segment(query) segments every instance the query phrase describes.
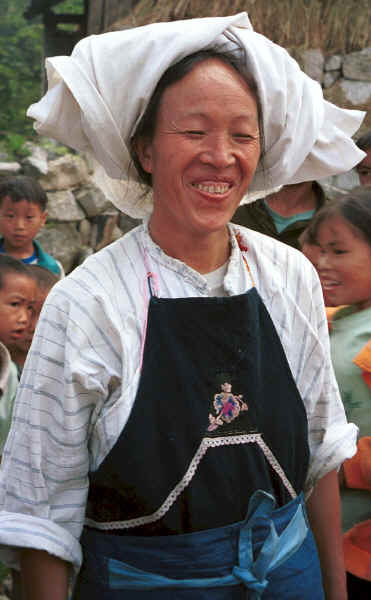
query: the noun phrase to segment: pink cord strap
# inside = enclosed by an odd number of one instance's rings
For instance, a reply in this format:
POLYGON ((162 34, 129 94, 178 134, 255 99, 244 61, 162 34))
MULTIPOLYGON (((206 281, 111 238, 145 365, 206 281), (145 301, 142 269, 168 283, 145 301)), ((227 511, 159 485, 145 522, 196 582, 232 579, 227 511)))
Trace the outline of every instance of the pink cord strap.
POLYGON ((143 307, 144 315, 142 331, 141 353, 140 356, 140 371, 142 370, 144 351, 147 330, 148 318, 148 310, 149 306, 150 296, 158 297, 159 293, 159 289, 158 280, 157 274, 151 271, 149 265, 146 251, 144 248, 144 261, 147 271, 143 286, 143 307))

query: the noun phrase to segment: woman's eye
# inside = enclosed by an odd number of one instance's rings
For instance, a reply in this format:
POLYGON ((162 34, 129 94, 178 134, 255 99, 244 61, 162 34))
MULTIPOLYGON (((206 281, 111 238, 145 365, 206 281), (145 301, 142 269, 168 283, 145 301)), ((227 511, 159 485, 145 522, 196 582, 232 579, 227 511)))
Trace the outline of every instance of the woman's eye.
POLYGON ((236 133, 235 132, 234 137, 240 139, 244 141, 247 141, 251 139, 251 135, 242 133, 236 133))
POLYGON ((204 133, 204 131, 198 130, 188 130, 185 132, 187 135, 194 136, 202 136, 204 133))
POLYGON ((338 249, 334 249, 334 251, 333 251, 335 255, 339 255, 347 253, 347 251, 345 250, 338 249))

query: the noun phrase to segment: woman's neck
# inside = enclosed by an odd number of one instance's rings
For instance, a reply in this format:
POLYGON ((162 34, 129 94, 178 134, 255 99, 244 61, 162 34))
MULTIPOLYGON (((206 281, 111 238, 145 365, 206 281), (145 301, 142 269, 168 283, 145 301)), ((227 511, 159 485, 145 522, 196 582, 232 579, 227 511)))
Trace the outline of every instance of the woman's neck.
POLYGON ((190 237, 186 235, 179 234, 175 234, 171 236, 162 236, 160 231, 152 227, 150 221, 149 226, 149 232, 154 242, 159 245, 164 252, 168 255, 183 262, 201 274, 209 273, 217 269, 229 260, 230 250, 229 232, 227 226, 223 230, 204 235, 190 237))

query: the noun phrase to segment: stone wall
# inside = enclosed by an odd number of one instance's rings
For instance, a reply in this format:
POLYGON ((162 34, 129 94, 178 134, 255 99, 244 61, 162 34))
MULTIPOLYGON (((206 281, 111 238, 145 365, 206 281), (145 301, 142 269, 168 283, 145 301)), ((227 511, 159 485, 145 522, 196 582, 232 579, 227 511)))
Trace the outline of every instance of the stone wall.
MULTIPOLYGON (((60 147, 50 139, 47 144, 36 145, 28 142, 29 155, 19 163, 10 161, 4 156, 0 158, 0 176, 7 174, 27 174, 36 177, 48 194, 48 219, 45 227, 38 236, 41 244, 63 264, 66 272, 70 271, 88 255, 110 243, 135 226, 138 222, 120 213, 94 184, 88 162, 84 157, 73 152, 60 156, 60 147)), ((357 137, 371 128, 371 47, 346 55, 336 54, 325 55, 318 49, 306 50, 288 49, 308 74, 322 85, 326 99, 343 107, 369 111, 357 137)), ((329 196, 333 197, 357 185, 358 181, 355 171, 321 180, 329 196)))

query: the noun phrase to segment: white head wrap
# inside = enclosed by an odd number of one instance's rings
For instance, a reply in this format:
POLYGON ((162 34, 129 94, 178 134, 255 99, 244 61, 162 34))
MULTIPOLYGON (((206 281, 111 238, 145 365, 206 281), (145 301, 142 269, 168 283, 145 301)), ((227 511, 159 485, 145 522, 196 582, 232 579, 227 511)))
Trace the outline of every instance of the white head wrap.
POLYGON ((127 185, 129 166, 131 180, 137 178, 129 153, 130 141, 159 80, 168 67, 188 55, 200 50, 213 48, 223 51, 241 52, 245 60, 247 71, 256 83, 262 109, 266 152, 264 159, 264 172, 258 168, 249 189, 248 201, 269 188, 316 179, 348 170, 363 159, 364 153, 356 147, 351 138, 361 124, 364 112, 342 109, 325 101, 319 84, 304 74, 285 50, 253 30, 246 12, 231 17, 205 18, 153 24, 142 27, 87 37, 76 45, 70 57, 62 56, 47 58, 46 65, 49 88, 47 94, 37 103, 30 106, 27 115, 37 120, 35 128, 40 134, 52 137, 73 148, 91 154, 103 168, 99 175, 107 180, 102 184, 111 199, 120 209, 134 217, 141 217, 151 211, 152 196, 141 194, 137 185, 127 185), (120 185, 109 179, 121 180, 120 185))

